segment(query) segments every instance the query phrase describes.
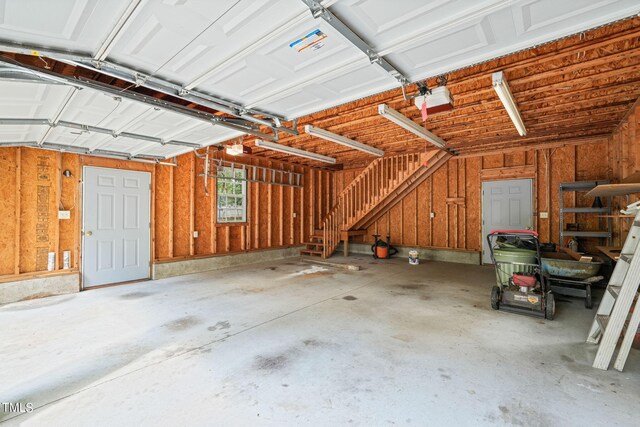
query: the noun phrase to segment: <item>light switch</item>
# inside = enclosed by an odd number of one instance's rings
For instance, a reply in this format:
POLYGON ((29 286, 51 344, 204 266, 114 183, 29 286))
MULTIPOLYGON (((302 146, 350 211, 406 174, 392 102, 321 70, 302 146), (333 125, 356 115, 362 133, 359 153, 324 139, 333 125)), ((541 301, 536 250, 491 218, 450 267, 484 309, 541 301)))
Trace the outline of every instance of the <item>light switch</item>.
POLYGON ((430 212, 430 218, 435 218, 435 212, 430 212))
POLYGON ((540 218, 543 219, 548 219, 548 212, 540 212, 539 215, 540 218))
POLYGON ((70 219, 70 211, 68 210, 59 210, 58 215, 58 217, 60 220, 65 219, 70 219))
POLYGON ((199 234, 198 231, 193 231, 193 238, 198 238, 199 234))

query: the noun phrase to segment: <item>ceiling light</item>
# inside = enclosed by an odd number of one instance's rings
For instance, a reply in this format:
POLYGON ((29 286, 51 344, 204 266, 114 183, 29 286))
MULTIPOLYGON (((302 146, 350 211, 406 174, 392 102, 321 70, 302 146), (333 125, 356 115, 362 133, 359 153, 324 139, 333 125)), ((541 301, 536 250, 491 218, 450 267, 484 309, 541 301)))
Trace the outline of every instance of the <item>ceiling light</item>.
POLYGON ((439 148, 445 148, 446 143, 443 139, 425 129, 407 117, 385 104, 380 104, 378 107, 378 113, 382 116, 403 128, 426 140, 439 148))
POLYGON ((336 164, 336 159, 334 158, 306 151, 283 145, 263 140, 257 139, 255 143, 259 147, 292 155, 306 158, 332 164, 336 164))
POLYGON ((510 90, 507 82, 502 71, 492 74, 493 87, 500 99, 508 114, 516 128, 520 136, 525 136, 527 132, 514 98, 510 90))
POLYGON ((341 145, 361 151, 365 152, 372 155, 380 157, 384 155, 384 151, 378 149, 331 132, 326 130, 309 125, 305 125, 305 132, 310 135, 330 141, 334 142, 341 145))

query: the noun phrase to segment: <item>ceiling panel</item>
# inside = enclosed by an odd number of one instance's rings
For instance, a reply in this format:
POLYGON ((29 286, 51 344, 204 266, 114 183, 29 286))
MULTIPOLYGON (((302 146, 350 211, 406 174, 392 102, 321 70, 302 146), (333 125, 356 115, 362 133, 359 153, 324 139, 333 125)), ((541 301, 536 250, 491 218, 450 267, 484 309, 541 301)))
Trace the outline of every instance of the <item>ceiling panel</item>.
POLYGON ((221 95, 245 104, 256 105, 257 100, 288 89, 293 86, 313 82, 328 73, 349 64, 366 59, 362 53, 354 47, 335 30, 326 23, 309 19, 275 38, 267 45, 258 50, 245 55, 241 60, 232 61, 211 78, 201 83, 197 89, 221 95), (318 30, 322 32, 315 49, 302 46, 304 42, 290 47, 291 44, 318 30))
POLYGON ((172 145, 161 145, 158 144, 151 146, 144 151, 145 154, 153 156, 162 156, 166 158, 172 157, 192 151, 192 149, 187 147, 183 147, 172 145))
POLYGON ((58 0, 52 1, 24 0, 2 0, 0 4, 0 39, 21 43, 86 53, 93 55, 115 25, 131 0, 58 0))
POLYGON ((48 129, 48 126, 22 125, 2 125, 0 128, 0 142, 8 142, 12 143, 19 142, 39 142, 42 137, 48 129))
MULTIPOLYGON (((165 0, 151 0, 146 2, 142 8, 129 23, 111 52, 109 57, 145 72, 155 72, 169 61, 200 34, 227 12, 238 0, 218 0, 214 1, 200 0, 169 1, 165 0)), ((211 48, 215 50, 218 38, 213 38, 216 42, 211 48)), ((207 54, 216 54, 210 50, 207 54)))
POLYGON ((369 95, 371 86, 378 88, 378 92, 390 89, 397 86, 396 80, 377 67, 371 67, 366 59, 362 59, 351 66, 343 68, 283 91, 259 103, 249 105, 257 105, 268 104, 275 111, 286 116, 301 116, 322 110, 324 106, 343 104, 369 95))
POLYGON ((388 8, 383 0, 343 0, 331 8, 341 18, 399 69, 413 81, 441 74, 559 38, 635 14, 640 10, 639 2, 632 0, 567 0, 560 2, 553 0, 530 0, 510 1, 502 0, 430 2, 420 6, 416 4, 412 14, 411 8, 398 7, 388 8), (386 10, 386 20, 381 18, 386 10))
MULTIPOLYGON (((240 132, 207 122, 202 119, 171 111, 135 100, 89 88, 76 89, 70 86, 11 80, 0 81, 0 118, 27 119, 44 119, 54 121, 60 111, 59 120, 89 126, 98 127, 116 132, 128 132, 170 140, 194 143, 204 146, 218 143, 242 135, 240 132)), ((159 143, 136 139, 119 137, 115 138, 109 134, 67 127, 60 125, 53 128, 48 132, 49 126, 21 125, 0 125, 0 142, 40 142, 46 133, 46 142, 93 149, 106 149, 125 153, 167 155, 179 151, 184 151, 185 147, 170 145, 165 148, 159 143)), ((193 148, 186 147, 187 151, 193 148)))
POLYGON ((191 82, 209 71, 228 63, 240 61, 249 53, 256 51, 261 52, 270 49, 273 44, 272 40, 280 32, 289 32, 289 27, 294 27, 302 21, 313 22, 307 11, 306 6, 299 0, 241 0, 225 14, 215 21, 191 43, 178 52, 161 70, 159 75, 174 81, 191 82))
POLYGON ((62 104, 66 97, 71 91, 71 87, 60 85, 51 85, 39 83, 25 83, 14 81, 4 81, 0 80, 0 117, 7 118, 34 118, 49 119, 53 117, 62 104))

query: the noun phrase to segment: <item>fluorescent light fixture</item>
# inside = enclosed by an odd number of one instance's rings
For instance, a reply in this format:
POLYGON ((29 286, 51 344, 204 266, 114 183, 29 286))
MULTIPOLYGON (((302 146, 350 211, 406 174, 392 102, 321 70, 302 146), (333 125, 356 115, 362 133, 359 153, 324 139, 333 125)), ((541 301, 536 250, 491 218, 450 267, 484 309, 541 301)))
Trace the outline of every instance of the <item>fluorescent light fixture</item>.
POLYGON ((263 140, 257 139, 255 143, 259 147, 292 155, 319 161, 332 164, 336 164, 336 159, 334 158, 318 154, 283 145, 263 140))
POLYGON ((493 86, 508 114, 516 128, 520 136, 525 136, 527 132, 515 100, 512 94, 502 71, 491 74, 493 86))
POLYGON ((369 154, 380 157, 384 155, 384 151, 378 149, 331 132, 326 130, 309 125, 305 125, 305 132, 310 135, 330 141, 351 148, 368 153, 369 154))
POLYGON ((378 113, 385 118, 403 128, 426 140, 432 144, 440 148, 445 148, 446 142, 441 138, 425 129, 407 117, 385 104, 380 104, 378 107, 378 113))

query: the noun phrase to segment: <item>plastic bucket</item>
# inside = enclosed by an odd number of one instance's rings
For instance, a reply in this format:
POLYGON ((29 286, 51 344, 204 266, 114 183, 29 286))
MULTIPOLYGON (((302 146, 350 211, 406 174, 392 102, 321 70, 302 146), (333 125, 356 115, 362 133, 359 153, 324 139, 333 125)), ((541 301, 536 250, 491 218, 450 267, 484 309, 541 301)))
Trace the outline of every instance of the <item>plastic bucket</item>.
POLYGON ((385 259, 388 258, 389 254, 389 251, 387 246, 376 246, 375 251, 376 249, 376 254, 377 258, 385 259))
POLYGON ((408 257, 410 266, 411 265, 418 265, 419 263, 419 252, 415 250, 411 250, 409 253, 409 257, 408 257))
POLYGON ((525 249, 503 247, 505 248, 497 248, 493 251, 496 262, 496 279, 498 285, 506 285, 510 277, 517 272, 526 272, 533 273, 535 266, 529 266, 506 264, 509 263, 514 263, 537 264, 536 259, 536 251, 525 249))

